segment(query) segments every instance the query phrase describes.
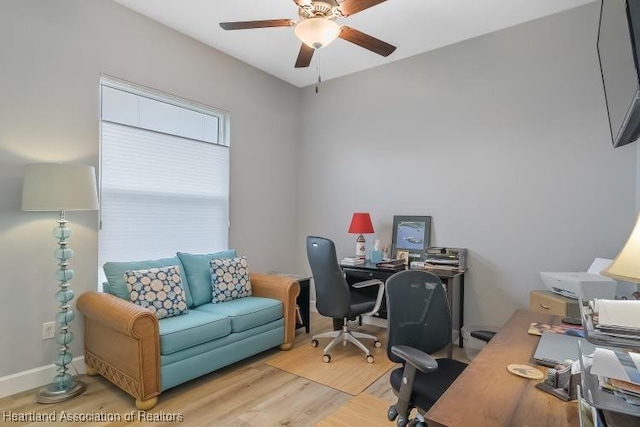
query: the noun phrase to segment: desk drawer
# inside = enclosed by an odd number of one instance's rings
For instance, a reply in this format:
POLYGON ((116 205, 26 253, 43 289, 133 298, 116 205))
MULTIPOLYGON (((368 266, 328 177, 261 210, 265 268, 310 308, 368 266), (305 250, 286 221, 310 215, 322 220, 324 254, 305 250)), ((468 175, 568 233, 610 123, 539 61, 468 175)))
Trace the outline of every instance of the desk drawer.
POLYGON ((554 293, 550 291, 539 290, 539 291, 530 291, 529 308, 531 311, 556 315, 563 316, 567 316, 579 318, 580 316, 578 304, 577 300, 570 299, 554 293))
POLYGON ((353 283, 355 282, 364 281, 368 280, 375 279, 385 280, 387 277, 376 272, 355 269, 351 269, 343 268, 343 270, 349 282, 353 283))

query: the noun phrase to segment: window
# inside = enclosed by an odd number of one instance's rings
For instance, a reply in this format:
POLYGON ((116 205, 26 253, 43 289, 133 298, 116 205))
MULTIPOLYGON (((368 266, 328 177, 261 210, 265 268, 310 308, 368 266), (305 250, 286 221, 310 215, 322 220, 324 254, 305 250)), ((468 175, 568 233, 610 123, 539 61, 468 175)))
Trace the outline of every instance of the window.
POLYGON ((99 241, 99 269, 102 276, 102 265, 107 261, 133 261, 174 256, 177 251, 204 253, 228 248, 229 210, 229 173, 228 115, 223 112, 109 78, 103 77, 101 83, 100 222, 99 241))

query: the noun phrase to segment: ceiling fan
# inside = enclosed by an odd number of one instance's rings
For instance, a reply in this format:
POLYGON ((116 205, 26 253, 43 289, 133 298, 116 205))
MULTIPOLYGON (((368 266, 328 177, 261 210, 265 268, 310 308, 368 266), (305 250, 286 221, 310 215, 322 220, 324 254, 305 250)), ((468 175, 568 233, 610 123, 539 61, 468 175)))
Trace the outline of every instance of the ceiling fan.
POLYGON ((381 3, 387 0, 293 0, 297 6, 300 19, 298 22, 290 19, 281 19, 246 21, 226 22, 219 23, 224 30, 233 30, 278 27, 286 27, 295 26, 295 34, 303 42, 300 49, 295 65, 296 68, 308 67, 313 56, 315 50, 326 46, 338 37, 385 57, 392 53, 397 47, 345 25, 340 26, 334 21, 338 18, 347 17, 381 3))

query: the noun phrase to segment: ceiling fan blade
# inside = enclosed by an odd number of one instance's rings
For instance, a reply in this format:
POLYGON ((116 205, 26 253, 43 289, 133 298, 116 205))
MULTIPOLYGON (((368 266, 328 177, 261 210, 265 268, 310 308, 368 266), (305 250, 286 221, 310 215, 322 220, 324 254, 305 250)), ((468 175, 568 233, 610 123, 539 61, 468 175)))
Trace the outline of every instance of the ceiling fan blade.
POLYGON ((389 55, 395 51, 396 47, 376 38, 366 34, 347 26, 342 26, 339 36, 342 39, 348 41, 371 51, 385 57, 389 55))
POLYGON ((255 29, 256 28, 281 27, 285 27, 294 26, 296 23, 296 21, 289 19, 276 19, 274 20, 265 20, 247 21, 225 22, 220 23, 220 27, 226 30, 255 29))
POLYGON ((314 53, 315 49, 310 47, 306 44, 302 43, 295 65, 295 68, 303 68, 309 66, 314 53))
POLYGON ((386 1, 387 0, 345 0, 338 6, 343 16, 347 17, 386 1))

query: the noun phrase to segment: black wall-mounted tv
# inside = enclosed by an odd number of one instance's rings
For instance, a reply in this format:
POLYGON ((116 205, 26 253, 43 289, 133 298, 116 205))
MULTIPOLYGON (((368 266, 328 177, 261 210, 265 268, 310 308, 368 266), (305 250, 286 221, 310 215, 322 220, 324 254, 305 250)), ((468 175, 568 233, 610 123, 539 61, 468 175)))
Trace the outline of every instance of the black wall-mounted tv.
POLYGON ((606 103, 613 146, 618 147, 634 142, 640 137, 640 94, 638 61, 640 44, 640 0, 602 0, 597 43, 597 48, 605 94, 606 103))

